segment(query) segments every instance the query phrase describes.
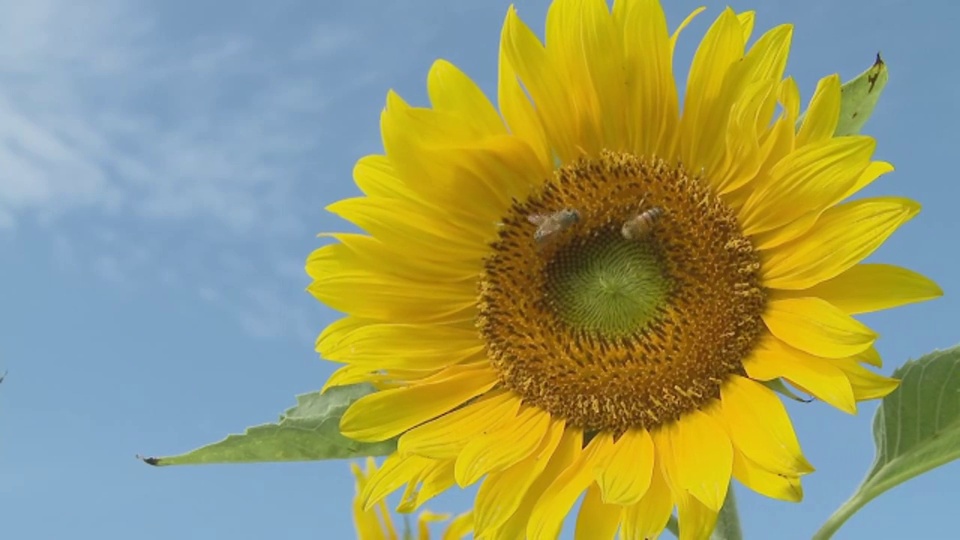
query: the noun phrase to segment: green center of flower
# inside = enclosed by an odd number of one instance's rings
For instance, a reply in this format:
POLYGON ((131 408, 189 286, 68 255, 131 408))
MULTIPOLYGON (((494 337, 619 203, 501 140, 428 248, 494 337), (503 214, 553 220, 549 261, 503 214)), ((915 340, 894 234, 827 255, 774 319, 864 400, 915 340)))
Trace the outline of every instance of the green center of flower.
POLYGON ((627 336, 645 327, 666 303, 670 285, 655 245, 650 241, 625 239, 618 230, 604 232, 595 237, 575 239, 557 250, 547 265, 544 296, 548 304, 563 321, 575 328, 611 338, 627 336))

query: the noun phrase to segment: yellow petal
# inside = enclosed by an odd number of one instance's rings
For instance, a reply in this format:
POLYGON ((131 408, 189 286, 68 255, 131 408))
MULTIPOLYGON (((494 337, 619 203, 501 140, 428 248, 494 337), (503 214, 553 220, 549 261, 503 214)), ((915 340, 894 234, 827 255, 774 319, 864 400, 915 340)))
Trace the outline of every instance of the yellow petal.
POLYGON ((798 502, 802 500, 803 496, 802 486, 799 477, 771 472, 761 467, 738 451, 734 453, 733 470, 733 476, 740 482, 753 491, 772 498, 793 502, 798 502))
POLYGON ((449 519, 450 515, 448 514, 436 514, 427 510, 426 510, 418 516, 417 524, 418 530, 418 540, 429 540, 430 536, 429 527, 431 523, 449 519))
POLYGON ((676 46, 681 33, 699 14, 706 10, 706 7, 701 6, 701 7, 696 8, 680 23, 670 37, 670 46, 672 54, 676 52, 676 46))
POLYGON ((811 211, 791 222, 777 229, 754 235, 752 240, 756 248, 762 250, 769 250, 801 236, 812 228, 827 207, 831 207, 873 182, 876 178, 893 170, 892 164, 874 161, 869 164, 846 191, 833 199, 822 209, 811 211))
MULTIPOLYGON (((761 148, 757 125, 759 117, 765 114, 765 109, 775 104, 774 95, 774 81, 757 81, 746 87, 741 97, 731 106, 726 131, 726 143, 722 162, 708 164, 705 172, 721 194, 725 194, 737 189, 756 179, 764 161, 765 149, 761 148)), ((735 207, 743 207, 741 203, 735 207)))
POLYGON ((644 122, 626 122, 627 147, 639 155, 672 156, 679 120, 679 103, 672 66, 672 51, 666 18, 658 0, 623 1, 615 0, 613 8, 614 19, 620 24, 624 51, 624 72, 627 95, 623 107, 623 118, 644 118, 644 122))
POLYGON ((482 134, 466 131, 460 126, 469 126, 454 115, 441 113, 428 109, 416 109, 409 106, 395 93, 389 92, 387 99, 387 105, 381 115, 381 132, 386 153, 397 175, 403 180, 404 184, 420 198, 430 201, 432 206, 458 208, 463 201, 475 201, 474 214, 483 221, 493 221, 502 208, 501 196, 490 183, 496 179, 478 183, 457 181, 458 177, 433 166, 429 161, 436 153, 435 148, 442 144, 446 146, 478 144, 482 134))
POLYGON ((677 501, 677 508, 679 531, 679 540, 707 540, 715 528, 718 512, 704 504, 694 497, 687 495, 681 495, 677 501))
MULTIPOLYGON (((528 493, 539 480, 556 452, 563 455, 566 450, 560 448, 564 434, 564 426, 562 420, 553 420, 547 434, 544 438, 539 449, 524 460, 502 471, 490 473, 478 490, 475 502, 475 519, 477 535, 482 536, 500 527, 509 520, 520 507, 528 493)), ((554 474, 547 481, 552 481, 554 474)))
POLYGON ((875 161, 870 164, 858 178, 856 182, 841 196, 839 200, 843 200, 864 188, 882 175, 894 171, 893 165, 889 163, 880 161, 875 161))
POLYGON ((806 214, 824 209, 850 188, 868 164, 875 147, 875 141, 869 137, 853 136, 829 139, 808 145, 788 155, 773 167, 766 182, 755 184, 753 192, 739 212, 745 234, 754 235, 786 225, 806 214))
POLYGON ((421 507, 424 503, 453 486, 454 482, 454 462, 450 460, 437 460, 430 466, 425 468, 416 478, 410 480, 399 504, 396 510, 402 513, 411 513, 421 507))
POLYGON ((428 322, 453 322, 473 319, 476 311, 476 278, 448 282, 430 281, 397 275, 381 269, 370 268, 351 257, 349 248, 343 244, 332 244, 314 251, 308 262, 308 268, 314 280, 308 288, 309 292, 333 309, 359 317, 380 320, 404 320, 411 323, 428 322), (357 290, 365 291, 363 295, 356 294, 357 290))
POLYGON ((722 426, 711 416, 699 410, 695 410, 685 414, 677 423, 677 430, 671 431, 672 437, 671 445, 675 458, 676 467, 675 480, 679 487, 694 496, 708 508, 718 512, 725 499, 731 476, 733 451, 729 436, 722 426), (710 451, 704 452, 707 447, 710 451))
POLYGON ((659 463, 653 469, 650 486, 641 500, 635 504, 625 507, 622 528, 623 540, 644 540, 650 538, 655 538, 662 532, 666 525, 673 509, 674 503, 670 490, 660 470, 659 463))
MULTIPOLYGON (((760 37, 750 49, 738 68, 738 75, 748 84, 753 81, 769 81, 773 82, 782 81, 789 54, 793 32, 793 25, 784 24, 773 28, 760 37)), ((761 131, 768 127, 776 105, 771 102, 757 118, 757 130, 761 131)))
POLYGON ((391 493, 412 480, 421 476, 423 471, 435 465, 437 461, 417 456, 404 456, 394 453, 387 457, 380 468, 370 475, 360 494, 360 498, 365 509, 370 509, 391 493))
POLYGON ((790 291, 790 296, 810 296, 822 298, 848 314, 856 314, 877 311, 928 300, 942 296, 944 292, 936 283, 917 273, 897 266, 882 264, 859 264, 831 279, 820 283, 810 288, 798 291, 790 291))
POLYGON ((453 519, 444 533, 442 540, 460 540, 469 534, 474 530, 474 515, 471 511, 458 516, 453 519))
POLYGON ((317 342, 317 351, 327 359, 358 365, 367 365, 374 369, 385 368, 418 369, 439 369, 466 359, 483 355, 484 347, 475 330, 453 325, 379 324, 368 324, 351 331, 328 334, 317 342))
POLYGON ((457 250, 449 251, 445 266, 428 257, 414 259, 409 257, 409 247, 399 242, 390 245, 368 235, 347 233, 330 233, 326 235, 338 241, 315 250, 307 260, 306 271, 315 281, 322 280, 332 275, 370 275, 383 276, 385 280, 393 279, 414 283, 438 283, 448 286, 475 279, 482 267, 476 255, 472 256, 457 250), (405 248, 402 258, 396 249, 401 246, 405 248))
MULTIPOLYGON (((794 150, 795 126, 796 118, 799 108, 799 92, 795 83, 792 78, 787 78, 780 82, 777 88, 777 100, 783 111, 771 127, 767 127, 765 114, 758 114, 756 118, 760 144, 759 153, 760 164, 752 180, 732 193, 728 191, 723 194, 733 208, 742 208, 746 202, 753 194, 755 185, 769 185, 772 169, 794 150)), ((764 103, 764 107, 769 107, 770 103, 764 103)), ((755 245, 757 241, 755 236, 755 245)))
MULTIPOLYGON (((433 195, 424 196, 405 182, 394 164, 386 155, 369 155, 358 160, 353 172, 356 184, 369 197, 396 200, 414 204, 426 219, 439 223, 450 223, 452 228, 467 231, 463 234, 484 234, 489 228, 487 218, 471 209, 453 206, 441 200, 437 201, 433 195)), ((523 141, 514 141, 521 146, 523 141)), ((423 178, 416 178, 417 183, 423 178)))
POLYGON ((438 374, 408 387, 376 392, 360 398, 348 408, 341 419, 340 428, 344 436, 364 441, 380 441, 388 439, 424 422, 434 419, 461 404, 491 389, 498 381, 496 373, 489 369, 468 368, 463 366, 453 366, 438 374))
POLYGON ((506 50, 509 35, 505 24, 502 30, 499 54, 498 97, 499 107, 502 115, 511 132, 528 143, 540 161, 545 170, 552 167, 552 152, 543 126, 538 117, 534 107, 523 88, 515 70, 507 58, 506 50))
POLYGON ((840 358, 854 355, 864 351, 873 344, 877 338, 877 334, 861 323, 824 300, 812 297, 794 298, 782 298, 775 296, 768 301, 763 320, 772 334, 786 343, 800 350, 818 356, 830 358, 840 358))
POLYGON ((862 401, 882 398, 894 391, 900 384, 899 380, 876 374, 866 369, 854 359, 838 359, 834 361, 835 365, 845 372, 850 382, 857 401, 862 401))
POLYGON ((776 338, 763 339, 753 353, 744 363, 744 367, 751 378, 765 380, 782 377, 823 401, 849 414, 856 414, 856 403, 851 385, 845 374, 828 360, 808 354, 786 345, 776 338))
POLYGON ((782 81, 778 98, 784 110, 784 119, 794 125, 800 113, 800 97, 799 88, 795 81, 791 76, 782 81))
POLYGON ((820 80, 805 114, 803 122, 797 134, 796 144, 798 148, 809 144, 816 143, 832 138, 836 129, 839 120, 841 100, 841 87, 839 75, 834 74, 820 80))
POLYGON ((525 538, 526 532, 534 508, 539 502, 545 492, 559 475, 578 459, 582 452, 582 432, 574 429, 565 430, 557 449, 552 455, 543 471, 524 494, 521 502, 511 517, 494 531, 483 537, 490 538, 504 539, 525 538))
POLYGON ((406 187, 391 163, 388 157, 384 155, 368 155, 359 159, 353 168, 353 176, 356 184, 367 196, 397 199, 408 199, 417 200, 416 193, 406 187))
POLYGON ((369 477, 377 470, 372 458, 368 458, 366 472, 362 471, 357 464, 351 462, 351 468, 356 479, 357 496, 354 498, 352 506, 353 521, 359 540, 385 540, 389 538, 395 539, 396 535, 389 512, 382 503, 375 508, 365 509, 361 494, 368 482, 369 477))
POLYGON ((612 150, 627 150, 627 126, 638 120, 624 115, 623 104, 627 102, 627 87, 622 35, 616 25, 605 0, 577 0, 567 3, 574 9, 569 13, 576 22, 572 25, 577 37, 573 39, 567 38, 568 48, 571 44, 590 74, 588 79, 583 79, 582 83, 591 82, 598 101, 598 117, 594 119, 602 148, 612 150))
POLYGON ((515 415, 520 406, 520 401, 511 392, 491 393, 476 401, 408 431, 401 436, 398 442, 398 451, 403 454, 416 454, 436 458, 455 458, 469 441, 484 431, 494 430, 507 419, 515 415))
POLYGON ((574 539, 579 540, 596 540, 608 539, 612 540, 615 536, 620 524, 621 509, 619 505, 603 503, 600 489, 595 483, 587 491, 582 502, 576 521, 574 539))
POLYGON ((826 211, 812 228, 802 237, 777 247, 766 253, 761 269, 767 287, 784 289, 804 289, 836 276, 861 261, 879 247, 899 226, 908 221, 919 212, 919 204, 904 198, 892 197, 881 197, 854 201, 837 206, 826 211))
POLYGON ((365 367, 358 368, 354 366, 344 366, 334 371, 325 383, 321 390, 322 393, 331 388, 365 381, 370 370, 365 367))
MULTIPOLYGON (((576 104, 569 112, 574 123, 568 127, 576 136, 576 145, 594 156, 602 147, 601 130, 601 106, 591 74, 590 62, 596 62, 602 57, 598 51, 587 53, 586 48, 591 47, 590 42, 596 42, 585 35, 593 29, 584 28, 584 23, 590 11, 584 0, 558 0, 551 3, 548 9, 545 28, 545 42, 547 57, 558 73, 564 85, 564 94, 571 104, 576 104)), ((618 55, 617 47, 603 52, 609 55, 618 55)), ((605 2, 598 7, 606 11, 605 2)))
MULTIPOLYGON (((768 128, 776 107, 776 87, 782 76, 786 64, 792 32, 791 25, 782 25, 765 33, 741 60, 731 66, 724 80, 721 96, 714 106, 717 115, 712 122, 718 132, 726 132, 724 149, 722 161, 716 161, 720 154, 714 154, 714 159, 704 163, 705 173, 721 194, 728 193, 751 181, 769 176, 763 172, 791 148, 780 149, 777 140, 764 140, 762 135, 768 128), (723 116, 729 111, 726 128, 722 127, 723 116), (775 158, 769 154, 774 151, 778 151, 775 158)), ((792 138, 793 125, 788 128, 792 138)))
POLYGON ((534 183, 530 180, 542 177, 542 165, 527 143, 512 135, 487 136, 459 127, 472 125, 451 113, 409 107, 394 94, 388 94, 388 102, 381 119, 383 142, 388 157, 406 186, 433 205, 456 211, 468 206, 475 222, 494 232, 496 222, 512 202, 512 198, 524 199, 534 183))
POLYGON ((882 358, 874 346, 861 353, 853 357, 857 362, 861 362, 876 367, 882 367, 882 358))
POLYGON ((596 479, 605 503, 628 505, 636 503, 646 492, 650 484, 655 452, 652 439, 647 431, 642 429, 634 429, 626 432, 614 443, 609 433, 597 435, 598 443, 602 448, 597 451, 603 461, 597 471, 596 479))
POLYGON ((413 187, 417 179, 406 175, 401 163, 392 154, 390 148, 394 134, 387 135, 387 132, 400 127, 407 129, 408 140, 418 148, 435 148, 475 143, 489 136, 482 127, 471 122, 462 122, 457 113, 424 107, 412 107, 395 91, 390 90, 387 94, 386 105, 381 117, 381 128, 383 132, 386 154, 406 185, 413 187), (390 130, 383 130, 384 126, 389 126, 390 130))
POLYGON ((473 142, 433 148, 411 146, 397 150, 405 153, 400 157, 391 154, 391 158, 399 168, 405 165, 419 175, 417 184, 407 182, 419 191, 421 197, 427 198, 444 208, 472 214, 480 232, 491 237, 495 232, 497 224, 514 200, 523 200, 549 174, 532 149, 526 142, 513 135, 502 135, 473 142))
POLYGON ((744 43, 748 43, 754 29, 756 12, 754 11, 748 11, 737 14, 737 18, 741 26, 743 33, 743 39, 744 43))
POLYGON ((695 497, 684 487, 683 474, 680 469, 687 464, 682 463, 676 444, 681 441, 679 436, 680 422, 675 422, 651 433, 656 448, 660 471, 670 490, 672 497, 676 503, 679 523, 679 539, 684 540, 705 540, 713 530, 717 516, 717 512, 709 508, 695 497))
POLYGON ((468 443, 461 452, 456 461, 456 481, 462 487, 473 484, 484 475, 490 472, 503 470, 525 459, 539 447, 550 426, 550 414, 535 407, 522 408, 516 417, 507 419, 495 430, 490 430, 480 435, 468 443))
POLYGON ((722 150, 721 139, 716 136, 720 115, 729 113, 714 105, 720 99, 724 80, 729 67, 743 56, 744 50, 743 29, 732 9, 727 8, 712 25, 701 42, 691 64, 681 122, 681 142, 683 162, 695 170, 716 160, 722 150))
POLYGON ((740 452, 768 470, 794 476, 814 471, 802 453, 790 420, 783 405, 774 392, 751 380, 734 375, 730 377, 721 390, 721 408, 716 417, 723 422, 730 435, 730 439, 740 452))
MULTIPOLYGON (((693 168, 703 167, 704 176, 712 183, 719 193, 727 193, 754 178, 762 161, 758 133, 768 125, 776 105, 772 92, 776 82, 781 76, 788 50, 790 27, 780 27, 762 36, 749 52, 730 66, 723 78, 721 89, 700 117, 701 131, 705 133, 725 133, 725 136, 706 138, 700 147, 701 161, 695 162, 693 168)), ((752 29, 753 13, 738 15, 746 36, 752 29)))
POLYGON ((698 540, 706 539, 714 528, 717 512, 710 509, 691 494, 685 486, 684 474, 681 469, 689 464, 680 461, 685 458, 680 455, 681 448, 677 448, 677 443, 681 443, 679 431, 681 421, 665 426, 651 434, 656 448, 660 471, 670 489, 673 498, 677 505, 678 511, 679 531, 681 539, 698 540))
POLYGON ((429 257, 445 256, 449 258, 481 258, 490 251, 484 242, 486 237, 481 231, 423 212, 423 206, 419 202, 377 197, 346 198, 329 205, 326 209, 361 228, 387 245, 403 245, 412 252, 424 253, 429 257))
POLYGON ((448 112, 461 117, 463 121, 472 123, 474 127, 489 137, 506 133, 504 125, 496 109, 485 96, 480 88, 466 75, 450 62, 441 59, 434 62, 428 74, 427 87, 432 107, 437 111, 448 112))
POLYGON ((532 99, 540 121, 548 138, 551 148, 564 163, 577 155, 578 137, 579 132, 572 115, 575 108, 571 106, 570 99, 565 91, 564 80, 548 57, 546 51, 538 38, 518 17, 514 6, 508 9, 503 31, 504 35, 501 45, 501 56, 506 58, 532 99))
POLYGON ((752 235, 751 240, 756 249, 765 251, 770 250, 785 243, 800 237, 812 228, 823 213, 823 209, 809 211, 805 214, 798 217, 791 222, 786 224, 781 227, 752 235))
POLYGON ((556 477, 536 504, 531 513, 527 527, 527 537, 531 540, 555 539, 559 534, 564 520, 581 493, 593 483, 594 451, 594 443, 591 441, 578 458, 556 477))

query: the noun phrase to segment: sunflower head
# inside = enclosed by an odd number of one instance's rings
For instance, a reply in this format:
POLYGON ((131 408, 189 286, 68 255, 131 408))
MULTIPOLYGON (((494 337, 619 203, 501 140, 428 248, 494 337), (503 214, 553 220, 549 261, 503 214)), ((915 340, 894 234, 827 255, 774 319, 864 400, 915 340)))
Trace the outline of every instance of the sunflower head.
POLYGON ((708 536, 733 478, 761 494, 795 502, 802 497, 800 477, 814 470, 803 455, 782 402, 764 383, 778 378, 850 414, 861 400, 883 397, 897 386, 864 366, 879 366, 875 333, 852 316, 936 297, 941 290, 923 276, 892 265, 860 263, 920 209, 915 202, 900 197, 848 198, 893 167, 872 157, 876 143, 868 136, 835 136, 842 97, 837 75, 821 79, 801 119, 798 85, 784 73, 793 28, 783 24, 752 40, 754 14, 724 10, 712 24, 692 60, 682 105, 671 68, 678 34, 696 12, 671 33, 657 1, 556 0, 549 9, 543 42, 509 9, 501 36, 496 108, 469 78, 448 62, 438 61, 428 74, 429 108, 413 107, 391 92, 381 122, 385 153, 360 159, 354 177, 364 196, 335 203, 329 209, 362 228, 368 234, 334 234, 336 242, 315 251, 307 262, 314 296, 348 315, 328 327, 317 341, 320 354, 343 365, 327 385, 371 382, 381 389, 353 404, 340 422, 344 435, 369 442, 399 437, 398 447, 360 493, 365 507, 377 505, 389 491, 408 486, 400 510, 411 511, 444 489, 481 482, 473 514, 478 537, 553 538, 582 493, 576 536, 587 538, 646 538, 658 535, 676 507, 682 539, 708 536))
POLYGON ((743 373, 742 362, 764 331, 762 316, 765 294, 760 282, 758 255, 740 231, 735 214, 698 179, 690 177, 681 166, 671 166, 661 160, 645 160, 626 153, 602 152, 594 159, 582 158, 558 170, 537 195, 510 207, 479 279, 478 327, 491 362, 503 383, 524 401, 585 430, 621 434, 633 427, 651 428, 671 422, 719 397, 720 384, 731 374, 743 373), (558 234, 545 249, 530 239, 536 235, 523 217, 574 206, 581 217, 558 234))

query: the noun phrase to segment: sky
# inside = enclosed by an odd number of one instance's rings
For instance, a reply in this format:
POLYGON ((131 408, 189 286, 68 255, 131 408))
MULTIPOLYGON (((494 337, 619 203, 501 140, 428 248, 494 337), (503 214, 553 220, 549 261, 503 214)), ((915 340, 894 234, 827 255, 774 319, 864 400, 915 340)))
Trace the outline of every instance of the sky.
MULTIPOLYGON (((352 477, 345 462, 151 468, 133 456, 178 454, 252 425, 273 421, 301 393, 317 390, 334 368, 313 351, 315 336, 338 315, 310 297, 303 265, 320 232, 349 229, 323 207, 359 193, 350 176, 356 158, 381 151, 378 121, 387 90, 393 88, 413 104, 426 105, 425 77, 437 57, 453 61, 495 97, 497 45, 508 1, 372 0, 332 2, 236 0, 228 9, 214 1, 101 0, 94 2, 0 0, 0 367, 9 374, 0 387, 0 529, 4 538, 189 539, 351 538, 352 477)), ((878 138, 877 158, 893 162, 898 169, 869 188, 868 193, 904 195, 920 201, 925 209, 870 259, 907 266, 935 279, 947 293, 941 300, 862 317, 879 332, 886 375, 909 358, 960 343, 960 278, 955 243, 959 232, 956 128, 960 121, 957 25, 960 3, 864 0, 734 2, 735 10, 758 9, 756 34, 786 21, 796 24, 789 69, 807 100, 819 78, 837 71, 846 81, 865 69, 881 50, 892 78, 865 132, 878 138)), ((737 488, 746 538, 806 539, 859 484, 873 456, 870 403, 855 417, 816 403, 789 407, 805 453, 819 470, 804 480, 805 499, 800 505, 771 500, 737 488)), ((944 538, 955 530, 960 464, 950 464, 885 494, 862 510, 835 536, 839 539, 944 538)), ((680 39, 676 71, 683 79, 699 37, 725 4, 711 2, 680 39)), ((548 2, 517 0, 519 15, 540 33, 548 2)), ((469 506, 471 494, 453 492, 430 503, 431 510, 458 512, 469 506)), ((666 9, 673 27, 697 4, 673 0, 666 9)))

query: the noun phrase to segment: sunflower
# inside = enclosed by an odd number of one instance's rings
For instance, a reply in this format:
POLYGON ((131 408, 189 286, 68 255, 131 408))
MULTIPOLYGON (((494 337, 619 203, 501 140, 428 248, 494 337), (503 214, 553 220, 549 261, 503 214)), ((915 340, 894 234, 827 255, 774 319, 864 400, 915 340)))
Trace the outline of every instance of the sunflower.
POLYGON ((771 29, 748 47, 755 15, 726 10, 712 23, 693 58, 681 107, 672 67, 677 36, 696 11, 671 34, 657 0, 617 0, 611 10, 603 0, 557 0, 549 7, 543 44, 510 7, 501 34, 497 109, 468 77, 448 62, 436 61, 428 75, 429 108, 417 108, 389 92, 381 123, 385 154, 360 158, 353 175, 364 196, 337 202, 328 208, 368 234, 330 234, 336 241, 313 252, 307 263, 312 295, 348 316, 330 325, 318 338, 318 352, 341 364, 326 386, 371 382, 380 390, 355 402, 342 417, 341 432, 360 441, 398 440, 398 447, 361 493, 368 507, 403 485, 408 489, 400 511, 410 511, 451 486, 479 484, 473 516, 478 538, 555 538, 581 495, 576 525, 578 538, 655 538, 677 508, 681 539, 705 538, 713 528, 732 477, 760 494, 794 502, 802 498, 800 477, 811 472, 780 398, 763 383, 781 379, 850 414, 858 401, 880 398, 898 385, 864 367, 881 365, 873 331, 852 316, 936 297, 942 291, 928 279, 898 266, 860 263, 920 210, 917 203, 901 197, 848 198, 893 168, 872 158, 876 142, 868 136, 835 136, 841 101, 839 76, 820 79, 801 121, 798 86, 784 74, 792 33, 790 24, 771 29))
MULTIPOLYGON (((366 470, 361 469, 357 464, 351 464, 351 468, 356 480, 357 496, 353 502, 353 514, 358 540, 398 540, 398 535, 389 512, 384 502, 379 502, 371 508, 367 508, 361 496, 370 479, 377 471, 377 466, 372 458, 368 458, 366 464, 366 470)), ((471 532, 472 528, 472 514, 468 512, 458 516, 451 521, 443 535, 442 540, 459 540, 471 532)), ((424 511, 420 515, 418 519, 418 540, 430 540, 429 523, 448 520, 451 516, 424 511)), ((408 530, 403 538, 413 538, 408 530)))

